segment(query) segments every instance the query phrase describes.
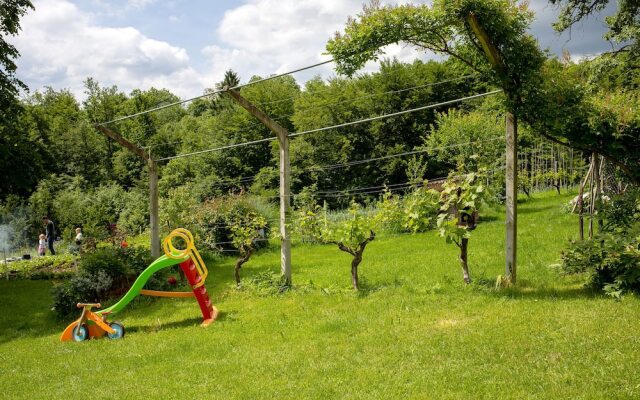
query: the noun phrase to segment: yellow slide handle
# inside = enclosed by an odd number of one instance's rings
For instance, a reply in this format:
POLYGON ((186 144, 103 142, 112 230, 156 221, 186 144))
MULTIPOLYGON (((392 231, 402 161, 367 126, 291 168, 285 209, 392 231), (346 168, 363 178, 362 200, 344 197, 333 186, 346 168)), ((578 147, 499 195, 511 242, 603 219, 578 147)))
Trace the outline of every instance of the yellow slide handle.
POLYGON ((203 285, 204 285, 208 272, 206 266, 194 244, 194 239, 192 233, 186 229, 182 228, 177 228, 170 233, 163 241, 163 249, 167 258, 178 259, 182 259, 189 256, 193 262, 198 272, 202 278, 200 282, 193 286, 193 290, 203 285), (185 244, 185 249, 177 249, 173 244, 173 238, 177 237, 183 240, 185 244))

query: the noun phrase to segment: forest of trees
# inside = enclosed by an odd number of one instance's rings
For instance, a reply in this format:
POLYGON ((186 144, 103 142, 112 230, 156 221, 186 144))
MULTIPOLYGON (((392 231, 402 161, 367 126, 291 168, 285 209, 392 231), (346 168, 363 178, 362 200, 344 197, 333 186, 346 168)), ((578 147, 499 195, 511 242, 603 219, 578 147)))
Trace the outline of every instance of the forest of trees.
MULTIPOLYGON (((18 89, 23 85, 11 74, 13 81, 6 83, 0 125, 0 160, 3 176, 0 185, 0 223, 18 219, 31 221, 32 226, 38 226, 40 215, 51 214, 63 233, 80 224, 97 233, 110 223, 118 223, 123 230, 136 234, 148 226, 148 177, 144 161, 97 131, 94 125, 181 100, 167 89, 134 90, 126 94, 116 86, 103 86, 92 77, 85 80, 85 96, 79 100, 69 90, 48 88, 18 97, 18 89)), ((500 169, 504 143, 494 139, 503 133, 505 104, 500 95, 298 137, 291 142, 292 193, 335 193, 357 188, 380 187, 445 176, 454 169, 500 169), (407 157, 383 157, 426 148, 427 152, 407 157), (373 158, 384 158, 379 161, 343 165, 373 158), (449 148, 449 145, 472 142, 469 146, 449 148)), ((191 102, 107 125, 160 160, 160 187, 163 224, 179 223, 178 209, 190 202, 200 203, 226 193, 249 193, 266 198, 278 194, 278 158, 276 141, 173 159, 166 158, 230 144, 272 137, 272 133, 224 94, 213 94, 191 102)), ((302 84, 289 75, 242 88, 240 93, 292 132, 328 126, 468 96, 496 88, 492 79, 453 58, 440 61, 402 63, 395 60, 382 60, 379 71, 347 78, 312 79, 302 84)), ((637 127, 637 88, 640 82, 632 55, 620 54, 576 62, 549 57, 544 62, 545 74, 553 75, 555 86, 580 88, 566 95, 588 97, 605 121, 587 120, 593 126, 609 124, 604 130, 630 123, 637 127)), ((213 82, 205 94, 223 86, 254 81, 261 77, 240 77, 230 70, 221 82, 213 82)), ((540 137, 522 124, 520 141, 524 151, 540 137)), ((31 4, 27 1, 19 2, 8 34, 18 33, 18 18, 31 4)), ((351 198, 334 196, 327 199, 334 207, 347 207, 351 198)), ((555 128, 557 116, 540 115, 541 127, 555 128)), ((576 157, 586 160, 589 155, 576 152, 576 157)), ((18 56, 15 51, 7 61, 18 56)))

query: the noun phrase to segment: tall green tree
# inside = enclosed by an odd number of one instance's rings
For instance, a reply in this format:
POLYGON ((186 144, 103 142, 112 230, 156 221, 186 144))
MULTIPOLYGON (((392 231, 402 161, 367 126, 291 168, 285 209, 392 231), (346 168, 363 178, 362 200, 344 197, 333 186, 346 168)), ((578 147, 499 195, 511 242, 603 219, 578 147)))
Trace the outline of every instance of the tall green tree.
MULTIPOLYGON (((604 127, 591 125, 590 120, 598 114, 598 106, 591 103, 584 89, 573 82, 565 72, 552 63, 545 63, 545 56, 528 30, 533 14, 515 0, 459 0, 455 1, 435 0, 432 5, 406 5, 394 7, 367 7, 357 18, 348 20, 344 34, 339 33, 327 43, 327 49, 336 59, 338 72, 352 74, 368 61, 379 57, 383 46, 394 43, 403 42, 421 49, 446 55, 472 70, 485 74, 491 82, 504 90, 507 109, 535 128, 533 132, 556 142, 585 151, 599 153, 618 166, 634 181, 640 182, 640 137, 637 123, 626 127, 616 122, 604 127)), ((619 120, 624 110, 618 109, 613 119, 619 120)))
MULTIPOLYGON (((638 62, 637 58, 640 54, 640 3, 636 0, 617 0, 617 11, 612 15, 604 17, 609 30, 604 36, 604 39, 614 41, 622 47, 618 51, 629 52, 631 55, 630 61, 638 62)), ((549 0, 552 4, 561 6, 561 12, 554 26, 558 31, 564 31, 569 29, 576 23, 592 15, 605 9, 607 5, 612 2, 609 0, 549 0)))
POLYGON ((16 68, 15 59, 20 56, 18 50, 11 44, 7 42, 7 37, 17 35, 20 30, 20 18, 30 9, 34 9, 30 0, 11 0, 9 1, 3 1, 0 5, 0 110, 6 110, 10 104, 14 103, 15 99, 18 94, 20 89, 27 89, 26 85, 15 76, 16 68))
POLYGON ((27 0, 14 0, 0 2, 0 169, 3 173, 3 177, 0 181, 0 200, 10 194, 26 195, 33 190, 37 181, 44 173, 44 160, 42 154, 42 145, 38 137, 30 137, 28 130, 23 120, 23 108, 17 98, 20 90, 28 90, 27 86, 15 76, 17 66, 14 61, 20 56, 18 50, 7 41, 7 37, 17 35, 20 30, 20 18, 30 9, 34 8, 31 2, 27 0))
MULTIPOLYGON (((127 98, 125 94, 118 90, 117 86, 105 87, 101 87, 98 81, 92 78, 88 78, 84 81, 86 98, 83 102, 83 106, 89 120, 93 124, 106 122, 112 120, 120 115, 120 109, 122 104, 127 98)), ((95 134, 103 137, 107 152, 106 157, 101 160, 102 167, 109 179, 114 180, 115 176, 113 169, 113 157, 119 146, 114 141, 101 135, 97 130, 94 130, 95 134)))

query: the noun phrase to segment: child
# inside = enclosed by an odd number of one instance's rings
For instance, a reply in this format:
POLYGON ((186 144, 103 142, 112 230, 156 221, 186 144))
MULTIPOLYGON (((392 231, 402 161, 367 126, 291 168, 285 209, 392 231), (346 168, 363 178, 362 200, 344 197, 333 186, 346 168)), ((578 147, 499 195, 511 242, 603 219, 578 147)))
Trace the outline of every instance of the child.
POLYGON ((77 227, 75 230, 76 233, 75 242, 77 246, 80 246, 82 242, 83 237, 82 232, 80 227, 77 227))
POLYGON ((47 242, 46 241, 46 237, 44 234, 40 234, 39 236, 39 240, 38 251, 39 256, 44 256, 46 251, 46 246, 47 242))

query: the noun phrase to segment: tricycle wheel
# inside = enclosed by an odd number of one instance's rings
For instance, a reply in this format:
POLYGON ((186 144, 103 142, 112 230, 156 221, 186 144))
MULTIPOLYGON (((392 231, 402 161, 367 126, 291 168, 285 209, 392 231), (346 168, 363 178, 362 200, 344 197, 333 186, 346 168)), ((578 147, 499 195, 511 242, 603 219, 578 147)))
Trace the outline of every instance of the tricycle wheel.
POLYGON ((72 337, 74 341, 79 342, 86 340, 88 340, 90 336, 89 334, 89 330, 87 325, 83 323, 79 326, 77 326, 73 329, 72 333, 72 337))
POLYGON ((107 333, 108 338, 111 339, 119 339, 124 337, 125 333, 125 329, 122 323, 117 322, 113 322, 108 325, 115 331, 112 335, 112 333, 107 333))

